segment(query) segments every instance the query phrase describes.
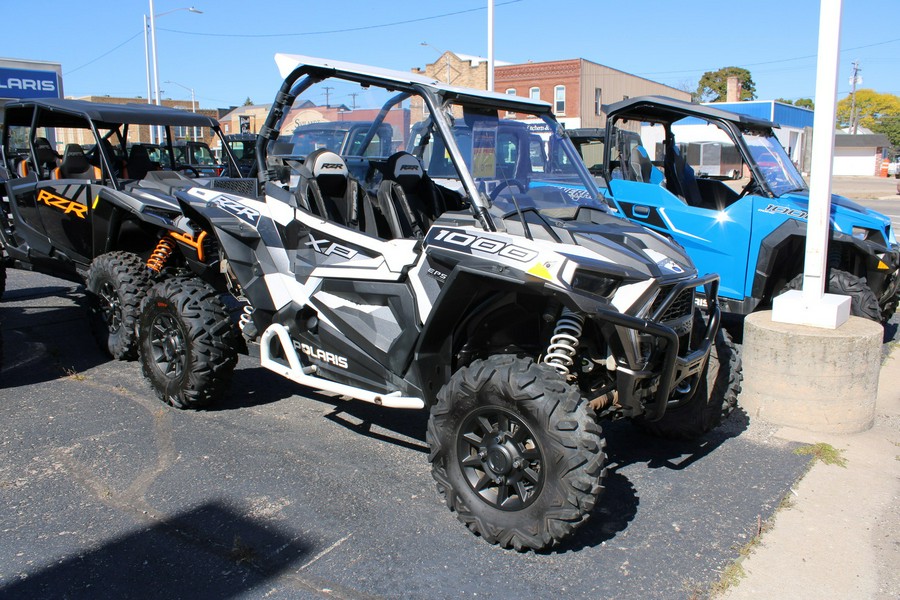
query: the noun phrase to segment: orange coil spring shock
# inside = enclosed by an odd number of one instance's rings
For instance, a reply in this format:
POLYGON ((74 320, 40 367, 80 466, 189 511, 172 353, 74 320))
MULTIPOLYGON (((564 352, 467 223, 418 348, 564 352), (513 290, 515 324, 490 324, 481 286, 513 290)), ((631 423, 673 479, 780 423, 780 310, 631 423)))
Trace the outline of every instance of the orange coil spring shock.
POLYGON ((159 273, 165 265, 165 263, 175 248, 175 243, 168 235, 160 239, 155 249, 147 261, 147 267, 154 272, 159 273))

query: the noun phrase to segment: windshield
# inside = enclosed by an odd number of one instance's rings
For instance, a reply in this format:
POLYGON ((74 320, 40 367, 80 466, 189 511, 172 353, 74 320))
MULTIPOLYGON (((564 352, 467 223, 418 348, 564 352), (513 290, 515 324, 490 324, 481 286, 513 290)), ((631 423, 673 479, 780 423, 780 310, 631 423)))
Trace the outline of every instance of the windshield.
MULTIPOLYGON (((456 104, 445 107, 445 115, 450 118, 452 135, 479 192, 503 212, 529 208, 541 210, 589 206, 606 210, 605 202, 599 197, 595 185, 576 150, 558 123, 546 116, 493 110, 456 104)), ((410 151, 421 159, 432 178, 450 180, 458 179, 456 168, 442 139, 432 133, 435 127, 432 119, 414 126, 410 151)))
POLYGON ((769 133, 744 132, 743 138, 760 174, 764 179, 770 191, 777 197, 788 192, 806 190, 807 186, 801 175, 775 136, 769 133))

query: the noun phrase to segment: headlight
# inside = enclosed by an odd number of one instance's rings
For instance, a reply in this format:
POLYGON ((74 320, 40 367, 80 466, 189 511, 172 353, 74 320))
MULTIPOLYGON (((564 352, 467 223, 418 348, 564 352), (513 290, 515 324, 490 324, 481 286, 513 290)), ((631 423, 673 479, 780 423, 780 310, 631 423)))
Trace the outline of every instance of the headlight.
POLYGON ((873 230, 866 228, 854 226, 852 229, 852 236, 857 239, 863 241, 869 238, 873 234, 877 234, 877 232, 873 230))
POLYGON ((581 269, 577 269, 573 275, 571 283, 573 288, 582 292, 605 297, 611 296, 619 286, 620 281, 612 277, 598 273, 581 269))

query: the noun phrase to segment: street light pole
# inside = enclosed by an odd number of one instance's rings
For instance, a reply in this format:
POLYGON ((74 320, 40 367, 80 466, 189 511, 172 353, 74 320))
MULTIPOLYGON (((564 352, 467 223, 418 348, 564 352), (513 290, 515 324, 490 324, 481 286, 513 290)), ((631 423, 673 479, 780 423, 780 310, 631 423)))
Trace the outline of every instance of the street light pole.
MULTIPOLYGON (((156 34, 155 21, 156 17, 160 17, 171 13, 183 10, 198 14, 202 14, 202 12, 192 6, 173 9, 159 14, 155 14, 154 0, 149 0, 150 37, 152 49, 153 69, 153 73, 155 96, 155 105, 161 105, 158 69, 158 60, 156 34)), ((157 139, 161 140, 161 130, 157 132, 157 139)), ((148 67, 148 84, 149 82, 149 65, 148 67)), ((145 17, 145 29, 146 27, 146 15, 145 17)))
MULTIPOLYGON (((147 103, 152 105, 152 94, 151 87, 150 66, 148 33, 148 19, 147 15, 143 15, 143 26, 145 55, 146 79, 147 93, 147 103)), ((155 133, 153 127, 149 127, 150 133, 150 139, 151 143, 154 143, 155 133)))
MULTIPOLYGON (((168 80, 163 83, 176 85, 190 91, 191 97, 192 109, 192 113, 196 113, 196 106, 194 88, 186 86, 174 81, 168 80)), ((195 125, 193 128, 193 141, 197 141, 198 137, 197 131, 197 127, 195 125)))

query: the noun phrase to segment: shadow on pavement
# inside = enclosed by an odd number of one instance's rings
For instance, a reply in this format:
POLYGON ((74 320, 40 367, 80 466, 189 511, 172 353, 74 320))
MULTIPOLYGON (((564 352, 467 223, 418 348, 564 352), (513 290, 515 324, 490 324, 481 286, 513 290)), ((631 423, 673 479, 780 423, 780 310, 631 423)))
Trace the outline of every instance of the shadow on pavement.
POLYGON ((83 293, 71 287, 52 286, 43 288, 30 288, 26 290, 8 290, 4 295, 4 302, 0 304, 0 324, 3 341, 3 362, 0 366, 0 388, 23 386, 56 380, 73 373, 83 372, 113 359, 100 350, 89 328, 83 293), (65 304, 61 306, 10 306, 11 302, 26 300, 31 298, 56 299, 65 304))
POLYGON ((109 541, 98 547, 59 561, 0 588, 0 598, 229 598, 243 596, 250 590, 277 576, 309 554, 311 549, 308 544, 287 533, 274 530, 270 523, 259 522, 238 513, 221 502, 211 501, 158 523, 109 541))

